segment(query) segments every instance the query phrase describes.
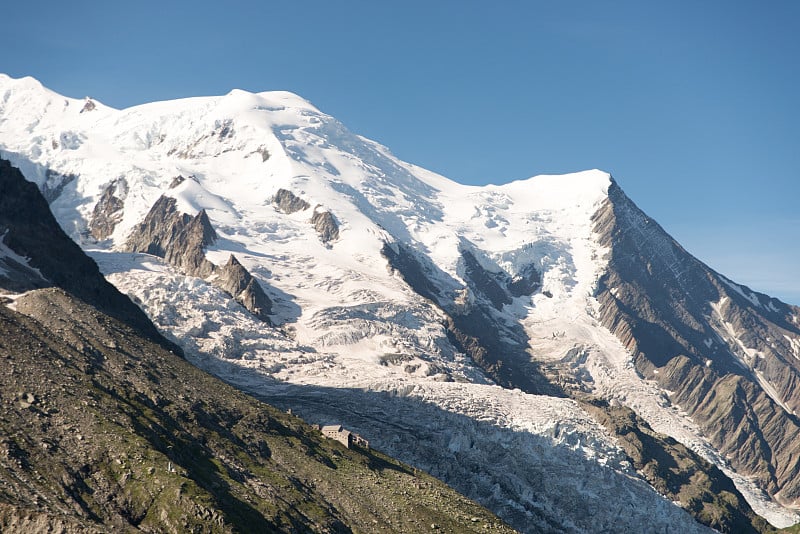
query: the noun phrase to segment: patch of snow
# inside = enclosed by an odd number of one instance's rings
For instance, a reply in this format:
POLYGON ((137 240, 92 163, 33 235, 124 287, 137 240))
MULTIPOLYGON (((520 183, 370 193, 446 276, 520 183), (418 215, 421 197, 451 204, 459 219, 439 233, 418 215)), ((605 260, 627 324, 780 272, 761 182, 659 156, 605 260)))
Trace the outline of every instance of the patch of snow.
POLYGON ((764 390, 770 397, 775 402, 789 414, 796 415, 795 411, 790 408, 781 398, 779 394, 776 390, 765 378, 760 370, 755 369, 753 373, 759 383, 764 390))
POLYGON ((785 337, 789 343, 795 357, 800 359, 800 338, 794 338, 784 334, 784 338, 785 337))
POLYGON ((15 311, 17 310, 17 305, 16 301, 21 297, 25 295, 25 293, 0 293, 0 302, 4 302, 6 307, 15 311))
POLYGON ((733 347, 738 347, 739 351, 733 349, 732 353, 736 358, 736 362, 745 369, 751 369, 757 356, 757 350, 746 347, 739 337, 739 333, 735 329, 734 325, 724 319, 724 307, 728 299, 727 297, 723 297, 719 302, 710 304, 718 321, 722 328, 722 332, 717 332, 721 337, 727 340, 729 345, 733 347))
POLYGON ((5 240, 9 230, 7 229, 0 237, 0 274, 10 274, 9 270, 3 267, 3 260, 6 259, 12 262, 23 266, 42 280, 47 280, 38 269, 31 266, 30 263, 30 258, 19 255, 13 250, 6 245, 5 240))
POLYGON ((753 304, 754 306, 759 307, 763 306, 757 296, 752 292, 746 293, 743 287, 735 283, 723 276, 720 276, 720 280, 733 290, 753 304))
POLYGON ((764 357, 763 353, 755 349, 748 348, 741 339, 739 334, 731 323, 724 319, 723 311, 723 307, 727 300, 727 297, 723 297, 720 302, 710 304, 719 322, 722 326, 724 331, 727 335, 731 345, 739 348, 739 351, 731 351, 738 361, 745 369, 750 370, 762 388, 770 397, 773 401, 790 414, 795 414, 782 399, 777 391, 766 379, 760 371, 755 368, 757 359, 764 357))

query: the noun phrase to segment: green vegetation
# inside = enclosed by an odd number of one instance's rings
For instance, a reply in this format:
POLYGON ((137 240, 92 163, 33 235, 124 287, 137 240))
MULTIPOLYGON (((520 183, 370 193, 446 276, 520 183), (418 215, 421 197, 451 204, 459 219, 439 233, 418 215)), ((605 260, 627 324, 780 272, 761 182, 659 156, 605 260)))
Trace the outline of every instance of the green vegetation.
POLYGON ((437 532, 513 531, 489 512, 435 480, 373 450, 347 449, 299 420, 251 398, 194 367, 181 358, 136 335, 133 330, 56 289, 33 291, 18 301, 18 309, 29 318, 0 307, 0 393, 3 399, 15 399, 0 417, 0 523, 3 532, 32 530, 25 517, 38 517, 44 532, 66 523, 69 531, 248 532, 417 532, 435 527, 437 532))

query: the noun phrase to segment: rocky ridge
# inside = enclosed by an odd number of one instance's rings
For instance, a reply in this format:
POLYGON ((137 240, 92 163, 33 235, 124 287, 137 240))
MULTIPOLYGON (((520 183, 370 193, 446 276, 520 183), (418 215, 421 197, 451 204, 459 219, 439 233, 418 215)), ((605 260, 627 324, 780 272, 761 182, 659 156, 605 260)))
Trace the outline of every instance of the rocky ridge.
POLYGON ((800 461, 793 452, 800 446, 796 410, 800 405, 800 365, 793 356, 792 340, 800 340, 800 326, 792 319, 798 315, 798 309, 734 284, 693 258, 642 212, 615 185, 609 193, 609 200, 595 216, 596 229, 610 250, 609 269, 600 282, 598 297, 601 307, 601 320, 635 356, 636 367, 643 376, 651 377, 670 393, 673 401, 689 413, 719 450, 739 470, 758 479, 764 488, 781 500, 792 502, 800 498, 800 461))

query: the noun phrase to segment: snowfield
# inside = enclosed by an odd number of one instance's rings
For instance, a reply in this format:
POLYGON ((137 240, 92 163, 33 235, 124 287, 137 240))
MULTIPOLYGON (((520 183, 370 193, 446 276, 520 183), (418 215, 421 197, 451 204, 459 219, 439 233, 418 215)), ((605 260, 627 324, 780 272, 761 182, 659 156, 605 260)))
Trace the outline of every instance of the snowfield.
POLYGON ((185 99, 116 110, 99 104, 85 112, 86 102, 58 96, 31 79, 15 80, 0 74, 0 153, 44 190, 53 192, 52 209, 63 228, 95 259, 110 281, 136 301, 163 332, 182 346, 193 363, 250 392, 316 423, 341 423, 368 439, 371 445, 439 477, 516 525, 529 525, 531 531, 640 532, 642 524, 664 532, 707 532, 679 507, 659 496, 628 463, 613 437, 572 400, 502 389, 452 343, 444 326, 444 310, 414 292, 380 252, 386 244, 408 244, 431 262, 430 280, 455 309, 469 309, 479 297, 469 290, 461 253, 468 249, 486 272, 517 276, 532 265, 541 274, 541 288, 502 307, 503 320, 522 326, 529 340, 529 354, 545 362, 568 362, 575 376, 596 394, 632 407, 657 431, 668 434, 725 470, 757 512, 779 527, 800 521, 731 469, 688 418, 654 383, 638 375, 627 351, 613 335, 598 324, 595 291, 607 257, 593 233, 592 216, 606 199, 612 178, 598 170, 558 176, 540 176, 499 186, 467 187, 393 157, 387 148, 349 132, 343 125, 298 96, 285 92, 251 93, 235 90, 224 96, 185 99), (123 251, 128 236, 162 194, 175 198, 181 211, 193 215, 204 208, 219 237, 206 254, 217 265, 233 254, 255 276, 274 304, 270 327, 204 280, 186 276, 157 257, 123 251), (95 206, 110 183, 125 180, 117 192, 125 206, 110 238, 98 241, 88 233, 95 206), (310 221, 314 210, 329 210, 339 227, 339 238, 326 244, 310 221), (310 208, 287 214, 277 209, 272 200, 281 188, 308 202, 310 208))

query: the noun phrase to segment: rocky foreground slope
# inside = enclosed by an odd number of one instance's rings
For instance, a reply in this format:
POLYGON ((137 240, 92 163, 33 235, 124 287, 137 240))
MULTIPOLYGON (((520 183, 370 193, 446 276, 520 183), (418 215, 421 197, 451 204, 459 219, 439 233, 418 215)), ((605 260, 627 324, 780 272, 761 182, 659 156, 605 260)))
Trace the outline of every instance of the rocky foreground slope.
POLYGON ((0 419, 0 523, 3 532, 81 532, 132 531, 159 532, 417 532, 433 528, 447 532, 512 532, 493 515, 431 477, 373 450, 348 450, 297 419, 246 396, 137 334, 134 330, 59 289, 35 290, 16 300, 17 313, 0 307, 0 390, 5 406, 0 419))

